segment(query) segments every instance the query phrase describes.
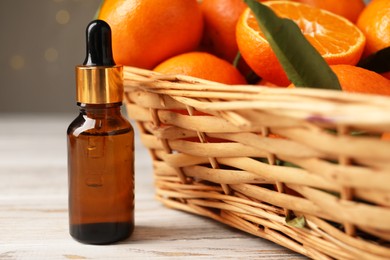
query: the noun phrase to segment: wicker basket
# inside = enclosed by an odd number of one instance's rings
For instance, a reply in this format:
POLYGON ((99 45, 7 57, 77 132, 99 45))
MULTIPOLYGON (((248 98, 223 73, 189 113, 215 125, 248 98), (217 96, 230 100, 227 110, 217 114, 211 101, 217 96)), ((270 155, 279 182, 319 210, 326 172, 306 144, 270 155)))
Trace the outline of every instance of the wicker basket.
POLYGON ((269 240, 314 259, 390 259, 390 141, 381 140, 382 133, 390 132, 390 98, 371 95, 353 94, 326 90, 267 88, 255 86, 229 86, 185 76, 169 76, 126 66, 124 75, 126 104, 129 117, 135 120, 141 132, 142 143, 150 150, 153 161, 157 198, 166 206, 205 216, 252 234, 269 240))

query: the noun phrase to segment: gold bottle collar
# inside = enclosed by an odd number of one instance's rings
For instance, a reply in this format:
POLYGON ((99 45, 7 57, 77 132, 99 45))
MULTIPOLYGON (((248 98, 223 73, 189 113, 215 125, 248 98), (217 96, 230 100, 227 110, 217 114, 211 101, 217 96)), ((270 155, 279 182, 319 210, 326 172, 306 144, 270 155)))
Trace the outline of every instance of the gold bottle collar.
POLYGON ((123 98, 124 89, 123 84, 123 66, 117 66, 119 65, 111 67, 97 66, 77 66, 76 69, 77 102, 89 104, 102 104, 122 102, 123 98))

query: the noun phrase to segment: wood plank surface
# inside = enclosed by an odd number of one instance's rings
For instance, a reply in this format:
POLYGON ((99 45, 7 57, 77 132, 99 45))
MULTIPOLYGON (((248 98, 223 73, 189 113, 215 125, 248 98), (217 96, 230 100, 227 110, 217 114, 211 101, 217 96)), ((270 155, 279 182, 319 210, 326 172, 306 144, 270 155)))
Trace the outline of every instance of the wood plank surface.
POLYGON ((136 134, 136 204, 135 218, 136 224, 134 234, 127 240, 110 246, 96 246, 80 244, 72 239, 68 232, 67 199, 66 128, 75 115, 12 115, 0 114, 0 260, 23 259, 179 259, 187 258, 192 259, 304 259, 306 258, 273 243, 228 227, 209 219, 166 208, 154 199, 151 158, 136 134))

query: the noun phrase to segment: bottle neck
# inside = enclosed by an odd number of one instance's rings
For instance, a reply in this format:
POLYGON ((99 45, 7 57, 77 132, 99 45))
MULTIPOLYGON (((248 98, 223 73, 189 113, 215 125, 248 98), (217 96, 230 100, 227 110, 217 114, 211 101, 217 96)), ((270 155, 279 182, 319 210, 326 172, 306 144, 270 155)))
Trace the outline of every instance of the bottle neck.
POLYGON ((86 115, 91 118, 96 118, 110 116, 116 116, 121 115, 121 108, 122 102, 118 102, 114 103, 100 104, 95 104, 77 103, 77 104, 80 108, 80 113, 84 115, 86 115))

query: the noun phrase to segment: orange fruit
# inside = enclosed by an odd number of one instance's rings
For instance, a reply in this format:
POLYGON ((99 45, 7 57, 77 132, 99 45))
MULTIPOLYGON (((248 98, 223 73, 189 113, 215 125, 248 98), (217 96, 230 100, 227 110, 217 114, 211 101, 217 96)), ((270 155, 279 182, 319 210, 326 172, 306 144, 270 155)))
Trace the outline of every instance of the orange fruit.
MULTIPOLYGON (((293 20, 300 28, 302 32, 307 39, 322 56, 328 64, 356 64, 359 60, 363 51, 365 43, 365 38, 361 31, 352 23, 344 18, 327 11, 301 3, 286 1, 269 1, 263 3, 272 9, 279 16, 293 20)), ((275 84, 282 86, 286 86, 290 83, 282 67, 260 29, 252 12, 247 8, 243 13, 237 23, 236 36, 239 49, 243 57, 250 67, 262 78, 275 84)))
POLYGON ((357 25, 360 29, 365 35, 367 40, 365 51, 365 56, 376 52, 386 47, 390 46, 390 0, 372 0, 362 12, 358 18, 357 25))
POLYGON ((386 141, 390 141, 390 132, 386 132, 388 133, 383 133, 381 137, 381 139, 386 141))
POLYGON ((363 0, 346 0, 348 1, 342 0, 292 0, 294 1, 310 5, 326 10, 344 17, 354 23, 356 22, 360 14, 365 7, 365 4, 363 0))
POLYGON ((341 86, 344 91, 351 92, 357 92, 362 93, 373 94, 390 95, 390 81, 386 78, 375 72, 362 68, 354 66, 348 65, 334 65, 330 67, 334 71, 338 78, 341 86))
POLYGON ((124 0, 120 1, 116 0, 105 0, 100 10, 98 18, 106 21, 110 26, 112 30, 112 42, 114 59, 119 64, 151 69, 164 60, 175 55, 193 50, 197 47, 202 37, 203 25, 202 14, 199 5, 196 0, 124 0))
MULTIPOLYGON (((351 92, 371 94, 390 95, 390 81, 386 78, 375 72, 366 69, 351 65, 346 65, 342 64, 340 65, 332 65, 330 66, 333 71, 336 75, 340 83, 342 90, 347 92, 351 92)), ((294 86, 292 83, 288 88, 293 88, 294 86)))
POLYGON ((263 79, 262 79, 260 80, 256 83, 256 85, 270 87, 281 87, 270 82, 263 79))
POLYGON ((201 4, 201 9, 203 14, 204 24, 204 33, 203 35, 202 44, 205 50, 213 54, 230 62, 232 62, 236 56, 238 51, 236 40, 235 30, 238 19, 247 6, 242 0, 203 0, 201 4))
POLYGON ((191 52, 183 54, 171 58, 163 62, 157 66, 154 70, 161 73, 170 74, 179 74, 191 76, 213 81, 228 84, 246 84, 245 79, 235 67, 226 61, 211 54, 204 52, 191 52))

